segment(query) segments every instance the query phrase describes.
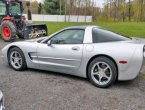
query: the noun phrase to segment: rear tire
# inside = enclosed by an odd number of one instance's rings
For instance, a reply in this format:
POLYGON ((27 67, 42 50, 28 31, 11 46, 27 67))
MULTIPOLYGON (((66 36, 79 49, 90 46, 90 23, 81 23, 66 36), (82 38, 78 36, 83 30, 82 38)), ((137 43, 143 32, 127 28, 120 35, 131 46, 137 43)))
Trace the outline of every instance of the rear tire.
POLYGON ((112 85, 115 81, 117 77, 117 69, 113 61, 110 59, 106 57, 101 56, 103 57, 98 57, 94 59, 93 60, 89 65, 88 70, 88 77, 91 83, 96 86, 100 88, 106 88, 112 85))
POLYGON ((6 20, 2 22, 1 25, 1 30, 0 28, 1 35, 4 41, 9 42, 10 42, 14 41, 16 34, 16 28, 12 22, 7 20, 6 20))
POLYGON ((8 54, 8 62, 10 66, 11 67, 15 70, 17 71, 21 71, 26 70, 27 66, 25 57, 22 51, 22 50, 17 47, 15 47, 11 49, 10 50, 8 54))

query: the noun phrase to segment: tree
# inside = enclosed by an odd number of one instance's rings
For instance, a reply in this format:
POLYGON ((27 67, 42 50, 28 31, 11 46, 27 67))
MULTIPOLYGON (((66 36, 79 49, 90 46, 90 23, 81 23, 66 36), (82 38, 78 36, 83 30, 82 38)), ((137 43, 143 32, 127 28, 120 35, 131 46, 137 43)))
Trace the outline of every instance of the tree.
POLYGON ((42 8, 42 4, 40 2, 38 5, 38 14, 41 14, 42 8))
POLYGON ((140 21, 143 21, 143 12, 144 0, 140 0, 140 5, 141 3, 140 10, 140 21))
POLYGON ((78 2, 78 6, 77 13, 77 21, 78 23, 80 13, 81 1, 81 0, 76 1, 78 2))
POLYGON ((46 12, 46 13, 51 14, 60 14, 60 7, 61 7, 61 13, 64 14, 64 2, 63 4, 64 0, 61 1, 61 2, 58 0, 45 0, 44 3, 44 8, 46 12), (61 5, 61 6, 60 6, 60 5, 61 5))
MULTIPOLYGON (((32 3, 31 1, 30 9, 32 13, 33 14, 37 14, 38 12, 38 7, 39 5, 37 1, 33 1, 32 3)), ((23 13, 27 13, 27 11, 26 0, 22 0, 23 8, 23 10, 24 8, 23 13)))
POLYGON ((110 18, 112 15, 112 0, 110 0, 110 18))
POLYGON ((128 18, 129 16, 129 21, 131 21, 131 0, 129 0, 129 4, 128 2, 129 7, 128 18))
POLYGON ((114 16, 114 22, 116 20, 118 11, 118 0, 114 0, 114 9, 115 7, 114 16))

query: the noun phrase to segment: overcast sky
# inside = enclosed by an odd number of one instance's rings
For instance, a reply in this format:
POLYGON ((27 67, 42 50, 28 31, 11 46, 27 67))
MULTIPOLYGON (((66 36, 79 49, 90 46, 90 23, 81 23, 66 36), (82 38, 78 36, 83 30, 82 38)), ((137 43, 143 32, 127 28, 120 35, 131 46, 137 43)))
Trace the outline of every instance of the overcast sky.
MULTIPOLYGON (((105 0, 94 0, 96 2, 96 6, 101 7, 102 8, 105 0)), ((46 0, 37 0, 38 2, 42 2, 46 0)), ((92 0, 92 1, 93 1, 93 0, 92 0)))

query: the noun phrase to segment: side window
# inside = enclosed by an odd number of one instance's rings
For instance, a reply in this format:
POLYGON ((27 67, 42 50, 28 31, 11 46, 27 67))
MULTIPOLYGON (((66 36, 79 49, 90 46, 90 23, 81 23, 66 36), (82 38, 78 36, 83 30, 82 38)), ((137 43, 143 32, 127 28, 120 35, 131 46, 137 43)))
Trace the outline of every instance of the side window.
POLYGON ((129 40, 130 39, 125 37, 110 31, 102 29, 96 28, 94 28, 92 32, 93 42, 94 43, 108 42, 121 41, 129 40))
POLYGON ((6 11, 6 4, 0 1, 0 15, 5 15, 6 11))
POLYGON ((51 38, 52 42, 52 44, 82 44, 83 43, 84 35, 84 30, 79 30, 75 29, 77 30, 66 30, 59 33, 55 35, 53 35, 55 36, 51 38))

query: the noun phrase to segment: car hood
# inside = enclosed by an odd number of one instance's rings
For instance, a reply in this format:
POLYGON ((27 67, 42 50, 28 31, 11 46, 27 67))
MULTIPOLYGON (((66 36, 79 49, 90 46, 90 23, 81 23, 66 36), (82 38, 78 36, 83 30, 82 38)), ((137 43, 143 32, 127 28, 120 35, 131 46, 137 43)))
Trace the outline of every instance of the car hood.
POLYGON ((42 38, 38 38, 27 40, 24 41, 28 42, 35 42, 40 41, 48 37, 40 37, 42 38))

